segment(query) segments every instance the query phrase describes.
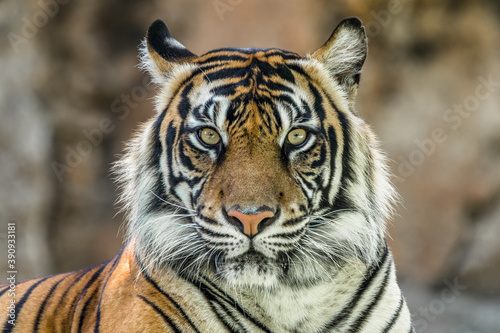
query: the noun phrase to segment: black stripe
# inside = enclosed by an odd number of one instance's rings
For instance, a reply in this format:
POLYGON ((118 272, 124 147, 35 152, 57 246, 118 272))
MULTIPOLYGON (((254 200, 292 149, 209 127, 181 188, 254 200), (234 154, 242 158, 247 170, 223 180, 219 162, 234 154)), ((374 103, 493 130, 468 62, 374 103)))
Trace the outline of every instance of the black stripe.
POLYGON ((210 93, 215 96, 230 96, 235 94, 236 92, 236 88, 240 87, 240 89, 243 87, 247 87, 249 86, 249 82, 241 81, 237 84, 233 83, 221 85, 211 89, 210 93))
POLYGON ((250 71, 257 67, 260 71, 260 73, 255 73, 254 75, 258 87, 260 83, 264 87, 269 87, 273 89, 272 87, 278 87, 273 90, 281 91, 285 91, 293 93, 293 90, 285 86, 280 83, 269 80, 264 80, 264 77, 269 78, 274 76, 278 76, 282 80, 290 82, 295 84, 295 78, 291 70, 285 65, 277 63, 272 63, 255 58, 252 63, 248 68, 250 71))
POLYGON ((146 209, 146 213, 151 213, 159 209, 164 207, 166 204, 160 199, 165 192, 165 186, 161 178, 160 167, 160 160, 163 150, 160 136, 161 126, 163 120, 165 115, 165 110, 155 121, 152 128, 153 130, 153 152, 149 159, 148 163, 146 168, 138 172, 138 174, 134 177, 138 177, 148 169, 155 171, 157 175, 158 179, 151 190, 155 195, 151 196, 150 200, 147 205, 146 209))
MULTIPOLYGON (((106 264, 102 264, 100 268, 95 272, 94 273, 84 287, 80 292, 79 298, 77 302, 75 302, 75 305, 85 297, 87 292, 93 284, 97 281, 99 281, 98 279, 100 275, 106 266, 106 264)), ((85 303, 80 314, 79 327, 78 332, 81 332, 81 330, 83 326, 83 322, 85 318, 86 310, 91 301, 94 299, 98 292, 98 288, 96 288, 85 303)), ((85 274, 86 275, 91 272, 90 271, 85 274)), ((76 312, 72 315, 76 316, 76 312)))
POLYGON ((154 167, 152 168, 158 167, 161 155, 162 155, 163 148, 162 148, 160 135, 162 122, 163 122, 166 112, 164 111, 155 121, 152 126, 154 131, 153 138, 154 143, 153 150, 153 151, 149 165, 149 167, 154 167))
POLYGON ((59 284, 69 276, 70 275, 66 275, 52 286, 45 298, 40 307, 35 320, 34 332, 37 332, 41 321, 44 310, 48 301, 52 296, 53 295, 55 290, 59 284))
MULTIPOLYGON (((278 238, 279 240, 280 238, 291 239, 296 238, 304 234, 305 232, 305 230, 304 229, 300 229, 298 230, 290 233, 286 233, 272 234, 274 235, 267 237, 270 239, 278 238)), ((268 244, 279 247, 290 247, 290 244, 270 243, 268 244)))
POLYGON ((320 93, 316 87, 310 82, 309 82, 308 86, 314 98, 314 105, 313 107, 320 120, 320 122, 324 122, 325 118, 326 118, 326 114, 325 110, 323 106, 323 99, 320 93))
MULTIPOLYGON (((306 118, 308 118, 304 115, 307 114, 307 109, 304 114, 298 105, 297 105, 295 101, 292 97, 294 93, 290 94, 281 94, 275 98, 279 101, 292 109, 301 117, 306 118)), ((273 108, 274 106, 275 102, 271 99, 267 99, 266 97, 265 101, 269 103, 273 108)), ((265 99, 265 96, 261 97, 265 99)))
POLYGON ((304 67, 299 63, 288 63, 287 66, 289 69, 293 71, 306 78, 307 81, 313 81, 309 74, 305 71, 304 67))
POLYGON ((342 130, 344 144, 343 148, 342 169, 342 179, 347 179, 353 181, 355 181, 354 173, 351 166, 349 162, 352 160, 351 142, 350 135, 350 125, 346 117, 342 112, 338 110, 333 101, 329 100, 332 107, 336 111, 342 130))
MULTIPOLYGON (((165 155, 167 166, 170 171, 168 177, 168 182, 171 189, 174 189, 178 183, 183 181, 182 177, 177 177, 174 175, 173 158, 174 160, 175 151, 174 151, 177 133, 177 129, 176 129, 171 122, 168 127, 165 140, 166 146, 166 153, 165 155)), ((175 191, 169 191, 169 195, 174 196, 180 203, 183 200, 177 195, 175 191)), ((163 203, 162 207, 169 204, 163 203)), ((162 179, 159 179, 159 182, 162 183, 162 179)), ((157 167, 159 168, 159 164, 157 167)))
POLYGON ((82 331, 84 321, 86 317, 87 311, 87 309, 90 304, 95 298, 98 292, 98 290, 96 289, 85 303, 80 314, 80 318, 78 328, 78 332, 81 333, 82 331))
POLYGON ((202 289, 200 285, 200 290, 208 301, 213 312, 218 318, 221 324, 225 325, 230 331, 234 331, 233 327, 236 325, 240 327, 240 331, 246 331, 242 324, 229 310, 226 305, 221 303, 228 303, 227 295, 219 295, 215 292, 205 285, 202 286, 206 287, 202 289))
MULTIPOLYGON (((322 167, 324 164, 326 160, 326 154, 327 156, 326 147, 324 143, 323 145, 322 143, 321 148, 319 155, 319 158, 315 160, 311 163, 311 167, 312 169, 316 169, 322 167)), ((336 140, 332 143, 330 144, 334 146, 334 147, 332 150, 332 152, 336 152, 337 149, 336 144, 337 146, 336 140)), ((332 166, 335 167, 335 165, 332 166)))
POLYGON ((401 312, 404 303, 403 296, 401 296, 400 300, 399 305, 396 311, 389 322, 385 327, 382 332, 383 333, 388 333, 392 328, 396 322, 401 312))
POLYGON ((230 48, 219 48, 221 49, 216 49, 208 52, 200 56, 199 58, 203 58, 207 56, 210 56, 202 61, 195 60, 197 65, 202 65, 209 64, 214 61, 216 62, 220 60, 223 61, 245 61, 248 59, 248 55, 253 52, 246 52, 242 49, 230 48))
MULTIPOLYGON (((276 106, 271 104, 271 107, 273 111, 273 115, 277 125, 278 129, 280 129, 282 128, 282 124, 283 122, 281 118, 281 114, 279 113, 277 108, 276 106)), ((288 103, 284 103, 287 105, 288 107, 288 103)), ((282 100, 281 98, 280 96, 280 100, 282 100)), ((290 105, 289 107, 291 107, 290 105)))
POLYGON ((289 51, 277 48, 270 48, 268 49, 259 49, 259 51, 261 51, 265 52, 266 57, 271 57, 277 55, 282 57, 283 59, 288 60, 295 60, 303 58, 298 54, 294 52, 289 51))
MULTIPOLYGON (((198 218, 199 218, 203 221, 209 224, 214 225, 219 225, 219 223, 217 221, 200 214, 199 213, 198 218)), ((217 234, 219 236, 226 236, 227 238, 227 235, 217 234)))
POLYGON ((105 264, 101 264, 101 266, 92 276, 86 284, 82 290, 80 294, 80 299, 81 299, 86 296, 85 295, 87 291, 94 283, 94 282, 98 281, 98 279, 100 275, 106 266, 107 263, 103 263, 105 264))
POLYGON ((6 292, 10 289, 10 285, 5 285, 5 288, 1 291, 0 292, 0 297, 6 292))
POLYGON ((196 61, 196 64, 200 66, 205 65, 209 65, 213 63, 219 64, 223 62, 243 62, 249 59, 248 58, 247 54, 243 56, 236 53, 232 53, 234 54, 227 55, 219 54, 215 54, 212 56, 207 58, 202 61, 196 61))
MULTIPOLYGON (((304 190, 303 192, 306 193, 305 190, 309 190, 309 191, 314 192, 316 185, 307 180, 313 175, 298 171, 297 170, 297 175, 301 183, 302 187, 304 190)), ((308 197, 308 195, 305 196, 308 197)))
POLYGON ((191 321, 189 316, 186 314, 181 305, 177 302, 169 295, 162 289, 160 287, 152 277, 150 277, 142 263, 142 262, 136 255, 136 260, 138 264, 142 274, 147 282, 148 282, 158 291, 172 303, 178 312, 180 312, 183 318, 185 318, 194 330, 194 331, 199 333, 200 332, 197 328, 195 324, 191 321))
MULTIPOLYGON (((219 319, 221 324, 227 326, 225 327, 229 330, 231 329, 226 325, 225 321, 221 318, 219 314, 216 310, 211 302, 208 302, 213 312, 219 319)), ((147 275, 146 270, 145 270, 141 260, 140 259, 136 253, 135 257, 138 264, 141 270, 146 277, 147 275)), ((197 281, 196 285, 197 284, 199 289, 207 299, 208 300, 210 300, 210 298, 207 294, 207 290, 200 288, 201 281, 197 281)), ((195 283, 193 281, 185 280, 193 284, 195 283)), ((188 320, 189 320, 189 317, 185 316, 188 320)), ((180 311, 184 311, 180 308, 179 309, 180 311)), ((194 325, 192 326, 196 329, 194 325)))
POLYGON ((302 216, 300 217, 288 220, 283 223, 282 224, 283 227, 288 227, 293 226, 299 224, 303 221, 304 221, 305 216, 302 216))
MULTIPOLYGON (((53 277, 52 276, 48 276, 41 279, 32 285, 24 294, 20 301, 15 305, 16 317, 16 318, 20 318, 20 313, 25 303, 28 299, 30 295, 36 287, 49 278, 53 277)), ((12 332, 12 331, 15 327, 15 326, 8 323, 9 319, 7 319, 4 327, 3 330, 4 333, 12 332)))
MULTIPOLYGON (((292 89, 281 83, 266 79, 273 76, 277 76, 282 80, 294 83, 295 79, 291 70, 285 65, 277 64, 276 68, 271 63, 254 58, 251 64, 246 66, 230 67, 224 67, 216 68, 212 71, 207 73, 205 71, 205 78, 210 81, 221 80, 225 80, 229 78, 241 78, 240 82, 224 86, 230 89, 224 93, 228 96, 228 91, 234 92, 235 86, 247 86, 253 81, 256 87, 260 89, 264 88, 273 91, 281 91, 293 93, 292 89), (254 70, 258 67, 258 71, 254 70), (254 79, 250 81, 250 77, 254 79)), ((221 92, 221 86, 212 90, 213 91, 219 93, 221 92)))
MULTIPOLYGON (((294 93, 293 89, 292 89, 281 83, 270 81, 266 81, 268 82, 263 82, 259 85, 257 86, 261 89, 265 88, 272 91, 281 92, 287 92, 292 94, 294 93)), ((286 71, 283 73, 279 73, 281 78, 285 80, 286 80, 287 73, 286 71)), ((293 80, 293 75, 292 78, 293 80)))
MULTIPOLYGON (((75 274, 79 274, 77 273, 81 274, 77 276, 66 289, 63 294, 59 299, 59 301, 56 307, 57 308, 59 308, 63 303, 69 292, 77 282, 83 278, 92 268, 93 267, 90 267, 74 273, 75 274)), ((70 300, 71 305, 72 303, 71 308, 75 308, 76 304, 75 300, 70 300)))
POLYGON ((299 186, 299 188, 303 194, 304 196, 307 200, 307 206, 310 207, 312 206, 312 203, 313 197, 309 197, 309 195, 305 188, 303 186, 299 186))
MULTIPOLYGON (((185 154, 186 146, 190 148, 191 148, 191 150, 199 151, 199 149, 192 144, 191 143, 189 139, 185 141, 183 140, 179 140, 178 146, 179 145, 178 151, 179 149, 179 158, 182 165, 191 172, 202 173, 203 171, 195 166, 192 162, 190 157, 189 156, 185 154)), ((191 183, 197 183, 192 180, 188 181, 191 183)), ((197 177, 198 181, 199 181, 200 177, 197 177)))
MULTIPOLYGON (((197 207, 198 205, 199 197, 201 193, 204 189, 207 179, 205 178, 200 185, 198 190, 192 192, 192 197, 191 199, 192 203, 192 207, 197 207)), ((201 211, 200 209, 198 212, 201 211)))
POLYGON ((189 82, 182 90, 181 95, 181 100, 178 105, 177 109, 180 116, 183 120, 186 119, 186 118, 188 114, 191 109, 191 106, 190 101, 188 97, 189 94, 192 90, 194 85, 193 82, 189 82))
MULTIPOLYGON (((177 181, 175 176, 173 176, 173 163, 174 149, 175 141, 177 134, 177 128, 174 127, 172 123, 171 122, 168 126, 165 139, 167 155, 166 157, 167 159, 168 167, 171 172, 169 172, 170 176, 169 182, 171 183, 171 186, 175 185, 177 181)), ((159 164, 156 166, 159 167, 159 164)))
POLYGON ((244 49, 238 48, 222 48, 213 50, 202 55, 200 58, 213 54, 215 55, 197 64, 204 64, 212 61, 216 61, 225 57, 241 57, 242 61, 248 59, 248 55, 254 54, 260 52, 264 52, 266 57, 271 57, 277 55, 281 57, 286 60, 292 60, 301 59, 301 56, 296 53, 276 48, 263 49, 261 48, 248 48, 244 49), (219 55, 224 52, 230 53, 230 55, 219 55))
POLYGON ((302 58, 299 54, 292 52, 284 50, 278 49, 272 49, 277 51, 274 53, 267 53, 266 56, 269 57, 276 55, 280 55, 284 60, 297 60, 302 58))
MULTIPOLYGON (((353 204, 349 198, 347 191, 346 181, 357 182, 354 175, 354 172, 351 165, 352 155, 350 141, 350 126, 344 114, 340 112, 332 100, 328 96, 328 100, 332 108, 336 111, 342 130, 343 141, 342 162, 342 166, 341 183, 339 187, 339 191, 334 199, 332 210, 352 208, 353 204)), ((338 149, 338 145, 336 141, 335 132, 333 128, 329 128, 328 132, 330 143, 334 142, 337 149, 338 149)), ((335 163, 336 151, 334 156, 332 153, 330 176, 330 179, 333 179, 335 170, 335 163)))
POLYGON ((361 327, 366 323, 366 319, 371 315, 375 307, 380 300, 386 289, 390 274, 392 265, 388 265, 385 271, 385 276, 381 284, 377 293, 370 303, 361 313, 355 321, 353 325, 348 332, 353 333, 359 332, 361 327))
POLYGON ((383 265, 387 259, 389 251, 387 245, 385 246, 384 252, 379 261, 371 266, 369 274, 364 280, 352 298, 349 302, 339 313, 339 314, 330 320, 326 327, 327 330, 334 328, 344 320, 345 320, 355 306, 356 306, 360 299, 362 294, 369 288, 378 275, 383 265))
MULTIPOLYGON (((243 66, 241 67, 233 67, 217 69, 212 72, 206 73, 205 76, 209 81, 221 80, 225 80, 231 78, 236 78, 241 77, 242 79, 246 78, 249 70, 250 70, 250 66, 243 66)), ((233 83, 234 86, 239 85, 234 83, 233 83)))
POLYGON ((312 110, 306 100, 301 99, 302 113, 300 114, 302 118, 309 119, 313 118, 313 114, 312 110))
POLYGON ((142 299, 142 300, 153 308, 157 313, 161 315, 164 320, 173 330, 175 332, 181 333, 182 332, 172 321, 163 311, 163 310, 156 305, 156 304, 149 300, 145 297, 141 295, 138 295, 138 297, 142 299))
MULTIPOLYGON (((226 234, 222 234, 208 229, 203 227, 199 228, 198 227, 197 231, 204 234, 215 238, 219 238, 228 239, 228 235, 226 234)), ((232 242, 228 243, 217 242, 212 244, 228 245, 232 244, 232 242)), ((229 239, 231 239, 230 237, 229 239)))
POLYGON ((117 266, 120 260, 124 250, 124 247, 122 247, 116 256, 110 271, 108 275, 100 293, 99 301, 98 304, 96 318, 96 322, 94 327, 94 331, 95 333, 99 332, 100 321, 101 317, 101 304, 105 289, 110 278, 116 269, 117 266))
POLYGON ((207 293, 204 293, 208 300, 213 310, 222 322, 226 327, 230 327, 230 330, 234 332, 247 332, 247 330, 244 326, 240 319, 234 315, 232 309, 228 306, 226 302, 221 302, 215 293, 211 290, 207 290, 207 293), (237 330, 234 329, 234 326, 238 326, 237 330))
MULTIPOLYGON (((246 318, 259 328, 266 332, 271 333, 271 332, 266 326, 256 319, 251 316, 233 299, 223 291, 218 288, 217 286, 210 282, 206 278, 205 281, 200 281, 200 290, 203 292, 210 289, 215 290, 216 294, 217 294, 218 298, 224 299, 226 303, 230 304, 236 310, 244 317, 246 318)), ((213 300, 220 304, 219 300, 214 298, 213 300)))
MULTIPOLYGON (((206 116, 206 110, 208 109, 210 104, 212 104, 214 103, 207 103, 204 105, 198 105, 193 108, 192 113, 191 113, 193 117, 199 120, 204 120, 206 116)), ((209 119, 211 119, 210 116, 209 119)))

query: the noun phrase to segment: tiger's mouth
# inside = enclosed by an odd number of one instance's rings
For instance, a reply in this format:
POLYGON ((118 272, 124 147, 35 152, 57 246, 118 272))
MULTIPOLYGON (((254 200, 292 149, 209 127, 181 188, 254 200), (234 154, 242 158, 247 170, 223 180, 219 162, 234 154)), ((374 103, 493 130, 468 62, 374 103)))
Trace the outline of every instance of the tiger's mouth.
POLYGON ((214 209, 215 205, 203 204, 193 220, 196 226, 196 231, 198 238, 205 248, 208 261, 208 274, 216 276, 219 280, 234 286, 272 287, 284 281, 289 280, 296 270, 297 247, 301 246, 301 240, 306 232, 309 215, 305 214, 306 209, 294 203, 291 207, 258 205, 232 205, 227 208, 223 205, 221 209, 214 209))

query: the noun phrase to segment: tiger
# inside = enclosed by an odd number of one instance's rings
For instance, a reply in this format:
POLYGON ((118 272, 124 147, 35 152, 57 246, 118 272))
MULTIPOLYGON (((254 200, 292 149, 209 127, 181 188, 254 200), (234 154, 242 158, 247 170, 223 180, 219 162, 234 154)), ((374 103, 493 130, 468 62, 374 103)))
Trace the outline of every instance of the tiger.
POLYGON ((78 271, 29 280, 0 288, 1 327, 3 332, 397 332, 414 332, 408 307, 397 282, 394 262, 386 241, 386 221, 391 218, 398 197, 391 183, 385 156, 373 132, 354 108, 362 68, 367 55, 367 36, 358 18, 346 18, 340 22, 326 42, 314 52, 305 56, 275 48, 222 48, 197 56, 174 38, 163 21, 157 19, 149 28, 140 48, 141 63, 159 89, 155 101, 155 115, 143 124, 125 149, 123 156, 113 167, 121 192, 119 203, 126 214, 125 244, 116 257, 105 263, 78 271))

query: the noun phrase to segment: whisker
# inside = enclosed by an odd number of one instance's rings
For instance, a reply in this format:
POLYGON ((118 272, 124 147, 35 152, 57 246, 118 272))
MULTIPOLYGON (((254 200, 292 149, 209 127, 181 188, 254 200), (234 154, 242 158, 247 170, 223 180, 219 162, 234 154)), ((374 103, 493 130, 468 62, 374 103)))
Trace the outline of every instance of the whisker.
POLYGON ((198 65, 195 66, 204 74, 204 75, 207 80, 207 81, 211 83, 211 81, 205 71, 198 65))
POLYGON ((189 211, 194 212, 196 212, 196 210, 190 209, 186 207, 181 206, 167 201, 157 195, 151 190, 149 191, 157 198, 163 202, 164 202, 178 208, 189 211))
POLYGON ((360 212, 360 210, 358 209, 344 208, 346 209, 339 209, 335 210, 319 215, 315 215, 313 214, 309 215, 309 217, 314 218, 319 218, 331 215, 332 214, 336 214, 338 213, 347 211, 352 212, 360 212))

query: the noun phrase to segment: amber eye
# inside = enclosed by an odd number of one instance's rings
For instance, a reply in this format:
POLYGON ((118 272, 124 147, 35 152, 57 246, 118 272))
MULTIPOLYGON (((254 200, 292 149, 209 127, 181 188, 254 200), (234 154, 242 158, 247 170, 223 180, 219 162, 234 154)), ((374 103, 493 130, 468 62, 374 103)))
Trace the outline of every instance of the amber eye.
POLYGON ((291 145, 298 146, 302 144, 306 141, 307 137, 307 132, 303 129, 298 128, 300 129, 294 129, 289 132, 287 136, 288 141, 291 145))
POLYGON ((201 141, 207 145, 215 145, 219 143, 220 141, 220 137, 218 133, 214 130, 210 128, 204 128, 200 130, 199 129, 198 135, 201 141))

